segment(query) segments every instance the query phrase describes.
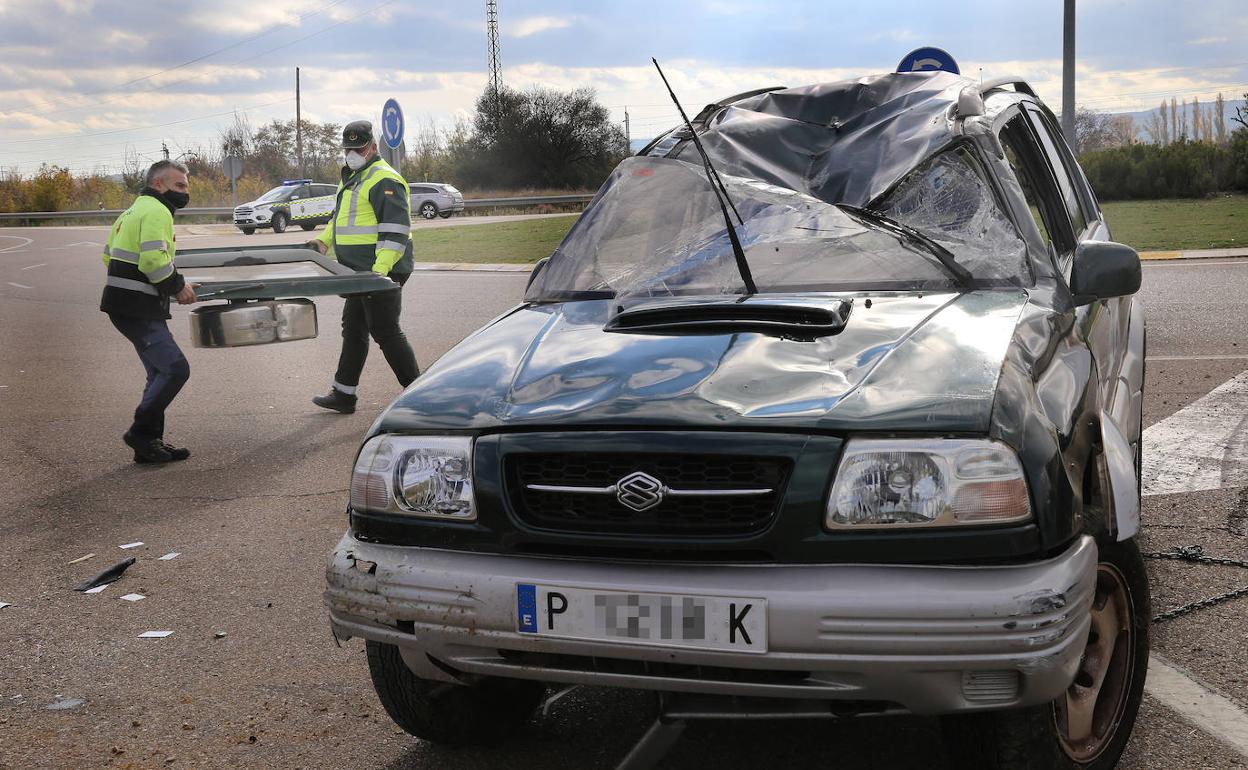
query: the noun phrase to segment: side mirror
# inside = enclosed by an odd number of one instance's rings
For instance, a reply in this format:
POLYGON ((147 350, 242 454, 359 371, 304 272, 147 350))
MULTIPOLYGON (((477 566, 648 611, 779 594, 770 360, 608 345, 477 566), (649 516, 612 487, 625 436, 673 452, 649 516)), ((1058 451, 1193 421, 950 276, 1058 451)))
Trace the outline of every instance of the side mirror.
POLYGON ((1141 283, 1141 264, 1138 254, 1131 246, 1111 241, 1083 241, 1077 246, 1074 257, 1070 288, 1077 306, 1090 304, 1095 301, 1134 294, 1139 290, 1141 283))
POLYGON ((544 257, 537 262, 533 268, 526 284, 526 293, 543 270, 551 257, 544 257))

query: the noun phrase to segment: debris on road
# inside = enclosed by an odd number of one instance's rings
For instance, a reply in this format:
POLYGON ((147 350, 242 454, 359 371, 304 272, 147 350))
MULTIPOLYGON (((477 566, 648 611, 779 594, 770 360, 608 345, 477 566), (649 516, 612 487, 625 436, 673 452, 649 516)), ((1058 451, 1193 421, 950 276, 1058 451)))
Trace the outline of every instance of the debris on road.
POLYGON ((135 548, 146 544, 142 541, 136 541, 126 544, 120 545, 119 548, 124 549, 130 549, 135 548))
POLYGON ((117 581, 127 569, 137 561, 133 556, 112 566, 77 586, 74 590, 76 591, 85 592, 90 589, 117 581))
POLYGON ((94 557, 95 555, 93 552, 88 554, 73 560, 72 560, 66 564, 70 565, 77 564, 77 563, 84 562, 94 557))
POLYGON ((44 707, 47 710, 70 710, 85 705, 86 701, 84 698, 65 698, 60 695, 56 695, 52 703, 44 707))
POLYGON ((225 638, 227 635, 225 631, 218 631, 214 633, 214 638, 218 639, 225 638))
POLYGON ((97 594, 103 591, 107 588, 109 584, 103 584, 87 590, 83 591, 83 593, 92 594, 97 594))
POLYGON ((174 559, 182 554, 179 552, 172 552, 159 557, 158 561, 159 560, 164 561, 168 561, 174 559))
POLYGON ((123 595, 120 599, 132 602, 136 602, 146 598, 146 596, 142 594, 136 593, 131 593, 129 594, 123 595))
POLYGON ((13 606, 9 603, 3 602, 0 602, 0 609, 2 609, 9 606, 13 606))
POLYGON ((170 636, 174 631, 145 631, 136 638, 164 638, 170 636))

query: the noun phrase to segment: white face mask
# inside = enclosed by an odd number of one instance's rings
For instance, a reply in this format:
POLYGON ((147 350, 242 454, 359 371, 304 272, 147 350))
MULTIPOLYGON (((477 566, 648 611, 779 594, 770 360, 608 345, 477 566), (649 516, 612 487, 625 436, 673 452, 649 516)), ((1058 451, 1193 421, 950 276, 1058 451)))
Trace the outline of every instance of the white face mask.
POLYGON ((364 156, 357 152, 353 151, 348 151, 345 156, 346 165, 352 170, 358 170, 364 165, 366 160, 364 156))

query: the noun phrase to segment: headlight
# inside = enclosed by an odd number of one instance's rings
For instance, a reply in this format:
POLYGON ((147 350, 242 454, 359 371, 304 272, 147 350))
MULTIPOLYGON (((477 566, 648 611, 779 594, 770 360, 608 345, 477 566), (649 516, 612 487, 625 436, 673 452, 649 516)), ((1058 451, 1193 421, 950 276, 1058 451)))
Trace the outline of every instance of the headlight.
POLYGON ((925 440, 884 439, 856 439, 849 442, 840 461, 826 507, 825 526, 830 529, 921 526, 932 527, 1023 522, 1031 517, 1028 490, 1017 455, 1005 445, 986 440, 933 439, 925 440))
POLYGON ((472 440, 467 437, 431 437, 385 435, 372 438, 361 450, 354 469, 351 483, 350 502, 355 510, 401 514, 441 519, 472 520, 476 518, 472 479, 472 440))

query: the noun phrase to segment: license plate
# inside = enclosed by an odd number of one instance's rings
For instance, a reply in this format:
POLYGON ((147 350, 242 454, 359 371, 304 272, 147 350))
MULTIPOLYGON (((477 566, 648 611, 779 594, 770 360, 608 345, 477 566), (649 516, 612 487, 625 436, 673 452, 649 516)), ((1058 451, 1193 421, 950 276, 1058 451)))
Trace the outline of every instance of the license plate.
POLYGON ((538 636, 659 646, 763 653, 767 651, 766 601, 758 598, 712 597, 585 589, 535 584, 517 584, 517 631, 538 636))

